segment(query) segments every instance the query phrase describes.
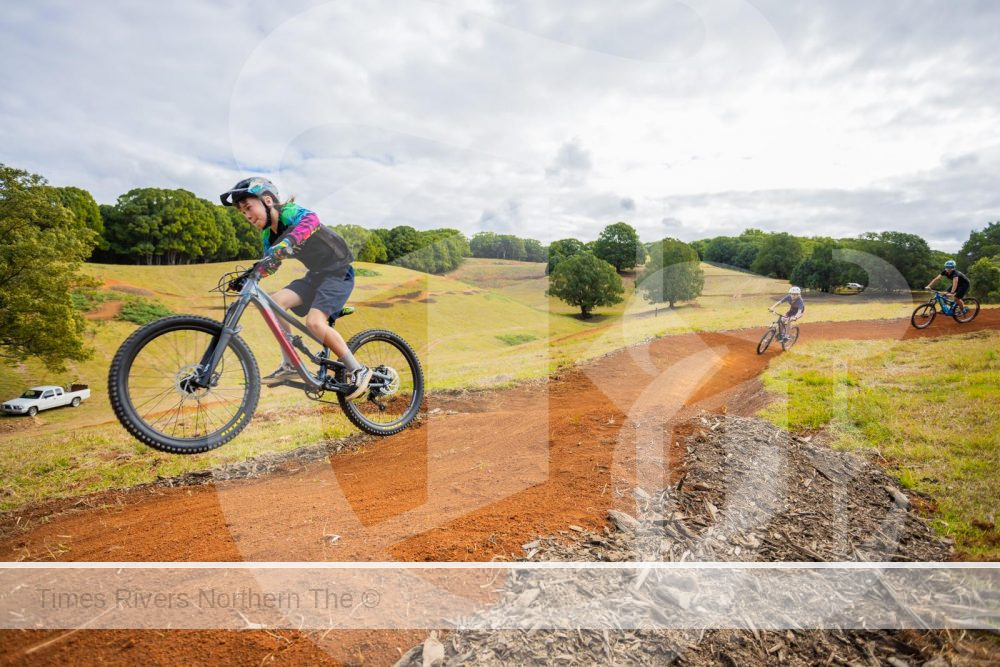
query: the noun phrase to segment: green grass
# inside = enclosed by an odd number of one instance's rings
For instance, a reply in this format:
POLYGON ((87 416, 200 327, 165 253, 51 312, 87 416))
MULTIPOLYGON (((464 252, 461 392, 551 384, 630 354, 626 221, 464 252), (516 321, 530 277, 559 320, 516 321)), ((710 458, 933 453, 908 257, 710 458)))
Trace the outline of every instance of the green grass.
POLYGON ((837 448, 870 452, 875 449, 890 465, 903 487, 930 495, 936 504, 932 523, 943 534, 955 539, 959 549, 973 559, 1000 560, 1000 533, 997 522, 1000 505, 1000 448, 997 444, 1000 403, 1000 332, 990 330, 941 339, 923 339, 907 341, 845 341, 804 343, 791 354, 780 356, 764 376, 765 387, 782 397, 761 413, 777 425, 794 430, 828 429, 837 448))
POLYGON ((509 346, 516 346, 539 339, 538 336, 531 334, 505 334, 496 336, 497 339, 509 346))
POLYGON ((72 304, 75 309, 85 313, 95 309, 100 305, 106 301, 118 298, 108 291, 93 289, 82 289, 70 293, 72 304))
POLYGON ((120 429, 91 429, 81 433, 67 433, 57 437, 39 438, 14 446, 0 447, 0 510, 7 510, 53 498, 71 497, 112 488, 122 488, 155 481, 159 476, 168 477, 238 461, 264 453, 289 451, 321 440, 343 437, 355 431, 343 415, 335 411, 317 411, 297 401, 292 404, 257 413, 256 417, 240 436, 224 447, 200 455, 178 456, 158 452, 137 442, 120 429))
POLYGON ((120 312, 117 316, 117 319, 140 325, 143 325, 158 319, 175 314, 170 309, 158 303, 148 301, 140 298, 124 303, 120 312))
MULTIPOLYGON (((355 263, 356 283, 350 303, 357 311, 336 324, 346 339, 366 328, 392 328, 409 341, 421 357, 429 390, 508 386, 519 381, 539 377, 657 335, 766 325, 772 319, 765 309, 787 289, 787 283, 705 264, 705 293, 697 300, 672 310, 634 298, 634 278, 625 275, 626 300, 614 307, 599 309, 591 320, 581 320, 576 309, 546 295, 547 282, 543 264, 472 258, 448 276, 433 276, 394 266, 355 263)), ((112 319, 89 322, 86 340, 96 351, 90 360, 68 364, 66 372, 56 374, 31 358, 14 365, 0 364, 0 400, 20 395, 26 386, 83 382, 91 386, 92 398, 77 409, 56 409, 39 414, 40 425, 25 430, 14 418, 3 418, 0 433, 0 471, 11 493, 0 492, 0 507, 10 508, 53 495, 73 495, 153 479, 157 475, 204 468, 259 452, 295 447, 324 438, 329 431, 349 432, 339 413, 321 413, 296 390, 285 388, 263 390, 258 415, 305 408, 316 417, 289 424, 292 440, 281 440, 258 428, 259 418, 238 438, 215 453, 191 457, 166 457, 141 447, 127 437, 113 417, 105 388, 111 357, 137 324, 112 319), (37 464, 48 472, 33 475, 30 468, 37 464), (67 470, 56 462, 61 456, 71 463, 67 470)), ((106 301, 156 302, 169 311, 220 319, 224 311, 221 295, 210 291, 224 272, 235 270, 235 262, 178 266, 86 265, 84 270, 102 286, 78 298, 80 308, 93 310, 106 301)), ((807 296, 809 321, 906 316, 913 307, 909 300, 876 302, 853 296, 807 296)), ((261 318, 251 309, 243 320, 240 336, 249 344, 264 374, 280 363, 280 352, 261 318)), ((304 274, 302 265, 289 261, 262 285, 271 292, 304 274)), ((976 385, 969 391, 989 393, 989 387, 976 385)))

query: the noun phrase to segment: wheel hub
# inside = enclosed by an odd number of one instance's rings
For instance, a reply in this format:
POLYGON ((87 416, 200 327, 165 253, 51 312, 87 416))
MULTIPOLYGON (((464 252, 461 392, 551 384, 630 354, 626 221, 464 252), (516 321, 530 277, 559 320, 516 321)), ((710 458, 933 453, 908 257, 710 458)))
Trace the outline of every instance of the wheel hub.
POLYGON ((399 390, 401 382, 398 372, 392 367, 381 366, 376 370, 381 374, 387 376, 384 386, 380 387, 380 395, 383 397, 390 397, 396 394, 399 390))
POLYGON ((175 377, 175 383, 176 391, 181 395, 187 398, 200 399, 208 395, 211 391, 211 387, 202 387, 197 383, 197 379, 200 372, 200 365, 196 364, 192 364, 183 367, 178 371, 175 377))

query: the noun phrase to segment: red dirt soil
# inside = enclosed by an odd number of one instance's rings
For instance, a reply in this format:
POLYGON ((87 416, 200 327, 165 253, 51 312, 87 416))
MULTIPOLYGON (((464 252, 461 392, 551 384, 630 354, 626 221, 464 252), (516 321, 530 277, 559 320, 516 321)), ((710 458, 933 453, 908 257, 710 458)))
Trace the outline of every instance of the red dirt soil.
MULTIPOLYGON (((88 509, 63 511, 38 524, 38 517, 70 502, 12 513, 0 519, 0 555, 5 560, 123 561, 483 561, 520 553, 520 545, 540 535, 554 534, 572 524, 599 531, 611 506, 629 510, 623 496, 636 480, 635 432, 653 426, 665 433, 663 456, 671 478, 678 473, 674 426, 704 409, 751 415, 768 401, 757 378, 781 347, 759 356, 754 349, 763 329, 670 336, 612 354, 539 383, 531 383, 506 391, 428 398, 428 417, 420 426, 351 453, 261 478, 190 487, 102 493, 88 498, 88 509), (323 539, 330 532, 342 536, 333 546, 323 539)), ((310 638, 322 633, 243 631, 78 631, 26 656, 24 651, 61 635, 66 631, 0 632, 1 656, 61 663, 74 654, 95 661, 130 662, 140 655, 164 663, 193 659, 259 664, 264 660, 322 663, 333 656, 347 663, 391 664, 426 632, 340 631, 328 633, 321 649, 310 638)), ((802 324, 802 339, 903 339, 949 335, 1000 327, 1000 309, 984 309, 973 323, 961 325, 943 317, 921 332, 904 320, 802 324)))
POLYGON ((115 319, 122 309, 125 304, 121 301, 107 301, 102 303, 95 309, 85 314, 86 319, 93 321, 105 321, 115 319))

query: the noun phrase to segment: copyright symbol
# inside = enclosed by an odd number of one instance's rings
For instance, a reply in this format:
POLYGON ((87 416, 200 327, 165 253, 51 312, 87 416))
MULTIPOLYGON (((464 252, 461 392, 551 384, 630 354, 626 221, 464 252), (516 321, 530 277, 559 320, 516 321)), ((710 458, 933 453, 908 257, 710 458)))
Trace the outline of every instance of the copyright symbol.
POLYGON ((369 608, 373 608, 378 606, 380 602, 380 594, 376 591, 372 589, 367 589, 362 596, 362 601, 363 605, 369 608))

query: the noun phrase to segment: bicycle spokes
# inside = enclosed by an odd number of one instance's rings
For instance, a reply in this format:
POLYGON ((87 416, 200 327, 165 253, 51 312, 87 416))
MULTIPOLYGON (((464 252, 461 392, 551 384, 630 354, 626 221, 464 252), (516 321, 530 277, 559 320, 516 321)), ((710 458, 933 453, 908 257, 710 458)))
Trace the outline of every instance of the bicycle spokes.
POLYGON ((188 329, 178 329, 165 332, 149 341, 139 350, 133 359, 126 378, 130 400, 137 416, 155 433, 182 440, 198 439, 215 432, 224 431, 241 413, 248 382, 247 370, 229 347, 217 365, 209 386, 201 386, 197 381, 201 368, 199 361, 214 337, 207 332, 188 329))

